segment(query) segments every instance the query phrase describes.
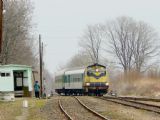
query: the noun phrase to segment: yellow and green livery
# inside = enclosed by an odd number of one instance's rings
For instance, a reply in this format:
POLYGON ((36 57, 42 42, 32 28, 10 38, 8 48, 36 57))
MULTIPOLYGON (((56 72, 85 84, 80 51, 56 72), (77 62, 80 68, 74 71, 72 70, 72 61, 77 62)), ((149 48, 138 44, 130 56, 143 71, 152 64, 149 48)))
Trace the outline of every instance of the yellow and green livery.
POLYGON ((109 83, 109 79, 108 74, 106 70, 106 67, 102 65, 98 64, 94 64, 89 66, 85 69, 85 72, 84 81, 83 85, 85 92, 85 93, 89 93, 104 94, 108 92, 109 83))

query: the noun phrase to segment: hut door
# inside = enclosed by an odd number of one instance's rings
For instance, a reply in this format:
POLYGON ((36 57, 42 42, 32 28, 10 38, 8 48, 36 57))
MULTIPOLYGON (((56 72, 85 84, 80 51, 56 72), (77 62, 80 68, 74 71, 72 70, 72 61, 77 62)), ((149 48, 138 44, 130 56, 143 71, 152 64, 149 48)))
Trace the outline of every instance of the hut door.
POLYGON ((23 89, 23 72, 16 72, 18 71, 14 72, 14 90, 17 91, 22 91, 23 89))

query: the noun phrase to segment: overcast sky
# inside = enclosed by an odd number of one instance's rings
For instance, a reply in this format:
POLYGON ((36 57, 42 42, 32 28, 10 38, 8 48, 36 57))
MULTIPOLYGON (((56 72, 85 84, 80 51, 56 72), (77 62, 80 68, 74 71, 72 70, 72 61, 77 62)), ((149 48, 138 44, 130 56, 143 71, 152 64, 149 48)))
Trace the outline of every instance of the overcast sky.
POLYGON ((51 73, 55 72, 60 65, 64 65, 71 57, 79 51, 78 43, 79 39, 87 25, 99 23, 103 23, 108 20, 112 20, 120 16, 127 16, 132 17, 136 20, 141 20, 150 24, 159 31, 160 29, 160 0, 33 0, 35 8, 34 13, 34 21, 37 25, 36 32, 41 34, 44 44, 46 44, 45 49, 45 64, 51 73))

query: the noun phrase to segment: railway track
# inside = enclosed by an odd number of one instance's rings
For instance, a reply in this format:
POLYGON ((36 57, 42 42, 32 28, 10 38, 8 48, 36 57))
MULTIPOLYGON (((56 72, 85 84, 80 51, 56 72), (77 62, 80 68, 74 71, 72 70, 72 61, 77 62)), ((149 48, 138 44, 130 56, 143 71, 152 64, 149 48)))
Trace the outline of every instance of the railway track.
POLYGON ((58 101, 59 105, 59 106, 61 110, 69 120, 73 120, 73 119, 64 109, 62 105, 60 100, 58 101))
POLYGON ((62 100, 59 100, 59 106, 60 108, 67 118, 67 119, 72 120, 76 120, 74 119, 79 120, 91 120, 89 119, 96 120, 109 120, 109 119, 105 117, 93 110, 87 106, 80 100, 76 97, 69 97, 72 98, 72 102, 70 102, 69 107, 64 106, 68 104, 66 103, 62 104, 62 100), (74 98, 74 102, 73 100, 74 98), (73 107, 74 105, 74 109, 73 107))
POLYGON ((137 97, 117 97, 120 98, 129 100, 142 101, 147 101, 156 102, 160 102, 160 99, 151 98, 137 97))
POLYGON ((105 100, 119 104, 127 106, 137 108, 135 109, 140 109, 149 111, 154 112, 160 114, 160 106, 148 104, 136 101, 131 100, 124 98, 120 97, 122 98, 116 97, 95 97, 97 98, 105 100))
POLYGON ((118 97, 108 96, 104 96, 107 97, 109 99, 123 99, 129 101, 134 101, 140 103, 140 101, 143 105, 143 103, 156 106, 160 106, 160 99, 151 98, 137 97, 118 97))
POLYGON ((129 97, 121 96, 117 97, 111 96, 104 96, 104 97, 112 99, 118 99, 116 98, 120 99, 124 99, 138 101, 147 101, 156 102, 160 102, 160 99, 153 98, 141 97, 129 97))

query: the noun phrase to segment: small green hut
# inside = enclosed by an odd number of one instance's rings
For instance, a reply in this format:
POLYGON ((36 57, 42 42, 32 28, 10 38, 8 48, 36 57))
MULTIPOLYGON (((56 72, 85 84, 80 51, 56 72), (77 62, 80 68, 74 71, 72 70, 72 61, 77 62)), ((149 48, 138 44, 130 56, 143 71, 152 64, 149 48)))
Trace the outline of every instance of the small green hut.
POLYGON ((32 68, 31 66, 21 65, 14 64, 10 64, 8 65, 0 65, 0 98, 3 99, 9 99, 11 97, 12 100, 16 96, 28 97, 31 96, 32 90, 32 68))

